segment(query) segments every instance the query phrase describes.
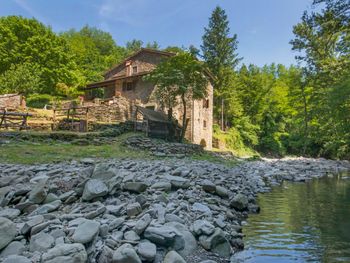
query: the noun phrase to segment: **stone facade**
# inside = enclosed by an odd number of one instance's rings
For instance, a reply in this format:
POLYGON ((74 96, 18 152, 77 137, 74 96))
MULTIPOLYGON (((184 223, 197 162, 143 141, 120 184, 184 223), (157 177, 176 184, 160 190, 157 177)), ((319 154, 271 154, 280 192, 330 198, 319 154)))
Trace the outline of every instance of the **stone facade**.
POLYGON ((0 109, 3 108, 12 109, 25 108, 26 106, 25 100, 23 96, 19 94, 3 94, 5 95, 0 95, 0 109))
MULTIPOLYGON (((148 49, 143 49, 132 56, 128 58, 120 64, 115 66, 104 74, 106 80, 96 83, 87 85, 85 98, 89 100, 93 99, 93 90, 99 88, 104 88, 104 99, 113 101, 119 97, 126 98, 132 109, 134 105, 139 105, 143 107, 150 108, 159 111, 166 110, 161 108, 152 95, 156 87, 151 83, 143 80, 143 76, 150 72, 163 60, 175 54, 148 49)), ((193 100, 188 103, 187 108, 187 117, 189 121, 186 132, 186 139, 196 144, 200 144, 207 149, 211 149, 212 145, 213 105, 213 88, 209 81, 208 88, 208 95, 206 99, 202 100, 193 100)), ((173 111, 174 117, 178 120, 181 125, 182 119, 183 108, 180 103, 173 111)))

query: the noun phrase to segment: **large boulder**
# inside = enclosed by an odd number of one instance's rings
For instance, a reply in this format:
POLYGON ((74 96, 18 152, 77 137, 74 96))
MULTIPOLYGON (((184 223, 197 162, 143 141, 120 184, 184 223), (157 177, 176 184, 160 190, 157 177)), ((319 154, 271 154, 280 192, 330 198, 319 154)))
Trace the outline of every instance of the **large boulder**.
POLYGON ((102 197, 108 194, 108 188, 105 183, 100 180, 94 179, 90 179, 92 180, 88 180, 85 185, 82 198, 83 200, 88 201, 93 200, 93 199, 98 197, 102 197))
POLYGON ((190 186, 190 182, 189 180, 179 176, 174 176, 168 175, 164 177, 166 178, 164 179, 168 180, 171 184, 172 188, 177 189, 179 188, 186 189, 190 186))
POLYGON ((152 242, 161 246, 168 247, 174 247, 174 249, 183 249, 184 245, 184 240, 181 234, 180 234, 178 230, 173 227, 169 226, 162 226, 156 227, 150 226, 145 230, 144 235, 144 237, 152 242))
POLYGON ((149 262, 152 262, 154 259, 156 255, 156 245, 152 243, 147 240, 144 240, 140 242, 137 247, 137 252, 141 259, 141 260, 149 262))
POLYGON ((110 179, 116 175, 113 169, 111 169, 109 165, 104 163, 101 163, 96 165, 93 171, 93 173, 91 177, 91 179, 98 179, 104 181, 106 181, 110 179))
POLYGON ((16 255, 12 255, 7 257, 1 262, 4 263, 30 263, 33 262, 29 259, 23 256, 16 255))
POLYGON ((231 247, 229 241, 226 239, 225 234, 220 228, 216 228, 214 233, 213 234, 209 236, 205 235, 201 235, 199 238, 199 243, 206 249, 218 254, 223 257, 227 258, 230 256, 231 252, 231 247))
POLYGON ((197 249, 197 242, 194 236, 193 235, 186 226, 178 222, 169 222, 164 225, 166 226, 175 228, 178 231, 177 234, 179 237, 176 238, 176 242, 175 243, 173 247, 181 256, 185 257, 194 253, 197 249), (177 242, 181 242, 180 244, 176 243, 177 242))
POLYGON ((230 202, 230 206, 235 209, 239 211, 243 211, 248 209, 248 199, 245 195, 241 194, 238 194, 232 198, 230 202))
POLYGON ((215 227, 209 222, 205 220, 196 220, 193 224, 193 230, 195 234, 199 236, 203 234, 206 235, 210 235, 215 231, 215 227))
POLYGON ((150 215, 150 214, 147 213, 139 219, 136 223, 134 227, 134 231, 139 235, 141 235, 144 231, 149 225, 150 224, 152 219, 150 215))
POLYGON ((87 261, 87 254, 85 249, 83 245, 78 243, 74 243, 76 244, 60 244, 49 250, 45 253, 42 256, 42 262, 45 263, 86 263, 87 261))
POLYGON ((126 183, 125 183, 123 188, 124 190, 136 193, 140 193, 144 192, 147 189, 148 185, 142 182, 128 182, 126 183))
POLYGON ((44 179, 44 181, 37 183, 37 185, 30 191, 29 196, 29 200, 34 203, 37 204, 41 204, 46 199, 47 193, 45 189, 46 182, 44 179))
POLYGON ((16 241, 14 241, 9 244, 1 251, 0 256, 4 258, 11 255, 20 255, 25 251, 25 247, 22 242, 16 241))
POLYGON ((2 217, 0 217, 0 250, 7 246, 16 236, 17 232, 16 228, 16 224, 14 223, 10 220, 6 218, 2 217))
POLYGON ((126 208, 127 214, 129 217, 133 217, 136 216, 142 212, 142 210, 141 205, 137 202, 129 204, 128 204, 126 208))
POLYGON ((100 223, 97 222, 92 220, 85 220, 84 222, 77 227, 72 237, 72 240, 76 243, 80 243, 85 244, 91 242, 95 236, 97 236, 99 232, 100 223))
POLYGON ((134 248, 129 244, 124 244, 121 246, 114 252, 113 257, 113 263, 141 263, 141 261, 134 248))
POLYGON ((36 252, 34 251, 42 252, 46 251, 52 247, 53 247, 55 241, 53 237, 50 235, 46 233, 42 232, 39 233, 31 237, 30 242, 30 246, 29 248, 31 252, 36 252))
POLYGON ((164 259, 163 263, 186 263, 186 261, 175 251, 169 251, 166 255, 164 259))

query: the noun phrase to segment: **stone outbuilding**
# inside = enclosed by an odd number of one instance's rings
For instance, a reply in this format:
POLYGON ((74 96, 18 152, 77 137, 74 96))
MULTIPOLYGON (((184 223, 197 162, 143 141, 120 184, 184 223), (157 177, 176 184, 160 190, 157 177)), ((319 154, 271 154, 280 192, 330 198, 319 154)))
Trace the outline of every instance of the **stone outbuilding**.
MULTIPOLYGON (((154 98, 153 93, 156 87, 153 83, 144 80, 143 77, 151 72, 163 60, 175 55, 173 53, 150 49, 142 49, 126 59, 121 63, 108 70, 104 75, 104 80, 99 82, 88 84, 85 90, 85 100, 90 101, 95 99, 99 94, 103 94, 103 100, 117 101, 117 98, 124 97, 129 103, 130 113, 130 119, 132 119, 133 114, 136 110, 136 106, 140 106, 144 108, 161 112, 166 111, 157 102, 154 98)), ((186 139, 196 144, 201 144, 207 149, 211 149, 212 145, 213 107, 213 87, 209 80, 207 88, 208 94, 204 100, 193 100, 188 103, 187 108, 187 112, 188 124, 185 136, 186 139)), ((173 115, 181 124, 183 110, 181 104, 173 109, 173 115)))

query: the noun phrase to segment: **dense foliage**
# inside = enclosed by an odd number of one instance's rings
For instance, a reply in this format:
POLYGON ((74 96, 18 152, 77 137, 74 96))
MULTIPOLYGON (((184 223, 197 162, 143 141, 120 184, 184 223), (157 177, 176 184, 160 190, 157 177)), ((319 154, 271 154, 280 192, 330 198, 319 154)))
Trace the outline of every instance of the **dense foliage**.
MULTIPOLYGON (((321 156, 336 158, 350 158, 350 13, 350 2, 345 0, 315 0, 313 4, 319 7, 320 12, 305 12, 299 24, 295 25, 293 31, 296 37, 291 42, 293 50, 298 51, 297 59, 300 63, 298 67, 292 66, 288 68, 282 65, 271 65, 260 68, 253 65, 243 65, 236 71, 234 62, 231 66, 223 67, 224 75, 213 67, 213 58, 206 55, 207 50, 202 48, 205 60, 220 83, 225 83, 220 88, 216 90, 218 97, 223 98, 225 139, 228 145, 237 151, 247 146, 266 154, 277 155, 291 154, 321 156)), ((214 29, 210 30, 211 39, 222 38, 222 31, 227 36, 229 30, 226 16, 222 12, 218 15, 220 9, 216 8, 210 20, 210 28, 214 28, 213 24, 221 26, 221 30, 214 29)), ((206 30, 203 40, 203 45, 217 52, 212 52, 218 61, 223 53, 215 46, 208 45, 208 30, 206 30)), ((235 50, 233 44, 226 42, 226 48, 219 46, 221 50, 235 50)), ((216 134, 222 136, 222 132, 216 130, 216 134)), ((217 111, 222 105, 216 104, 217 111)), ((217 123, 221 124, 221 120, 217 118, 217 123)))

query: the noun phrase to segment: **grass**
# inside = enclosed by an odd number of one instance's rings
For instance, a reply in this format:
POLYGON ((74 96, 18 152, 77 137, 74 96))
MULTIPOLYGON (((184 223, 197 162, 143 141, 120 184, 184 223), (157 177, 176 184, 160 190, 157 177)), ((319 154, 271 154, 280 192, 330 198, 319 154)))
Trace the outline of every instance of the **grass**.
MULTIPOLYGON (((34 140, 34 142, 26 141, 11 141, 7 144, 0 144, 0 163, 21 164, 36 164, 58 162, 62 161, 79 160, 85 158, 93 158, 110 159, 114 158, 147 159, 162 159, 162 157, 156 157, 151 155, 148 151, 134 150, 124 146, 123 143, 128 137, 136 135, 131 132, 130 133, 126 133, 114 138, 109 143, 105 143, 101 145, 79 145, 66 141, 48 140, 34 140)), ((210 152, 205 152, 201 154, 195 154, 187 157, 190 160, 199 160, 222 164, 231 167, 237 165, 238 161, 233 158, 231 159, 226 159, 214 155, 210 152)), ((26 134, 35 138, 47 138, 49 133, 26 132, 26 134)), ((84 134, 64 132, 60 134, 64 136, 85 137, 89 134, 84 134)), ((139 132, 137 135, 140 136, 139 132)))
POLYGON ((78 160, 84 158, 125 158, 125 157, 137 159, 151 159, 149 153, 142 151, 134 151, 122 145, 122 143, 125 139, 134 134, 128 133, 117 137, 117 140, 108 144, 98 145, 75 145, 70 143, 60 142, 51 143, 43 142, 34 143, 28 142, 12 142, 8 144, 0 145, 0 163, 16 163, 23 164, 46 163, 59 161, 78 160))

